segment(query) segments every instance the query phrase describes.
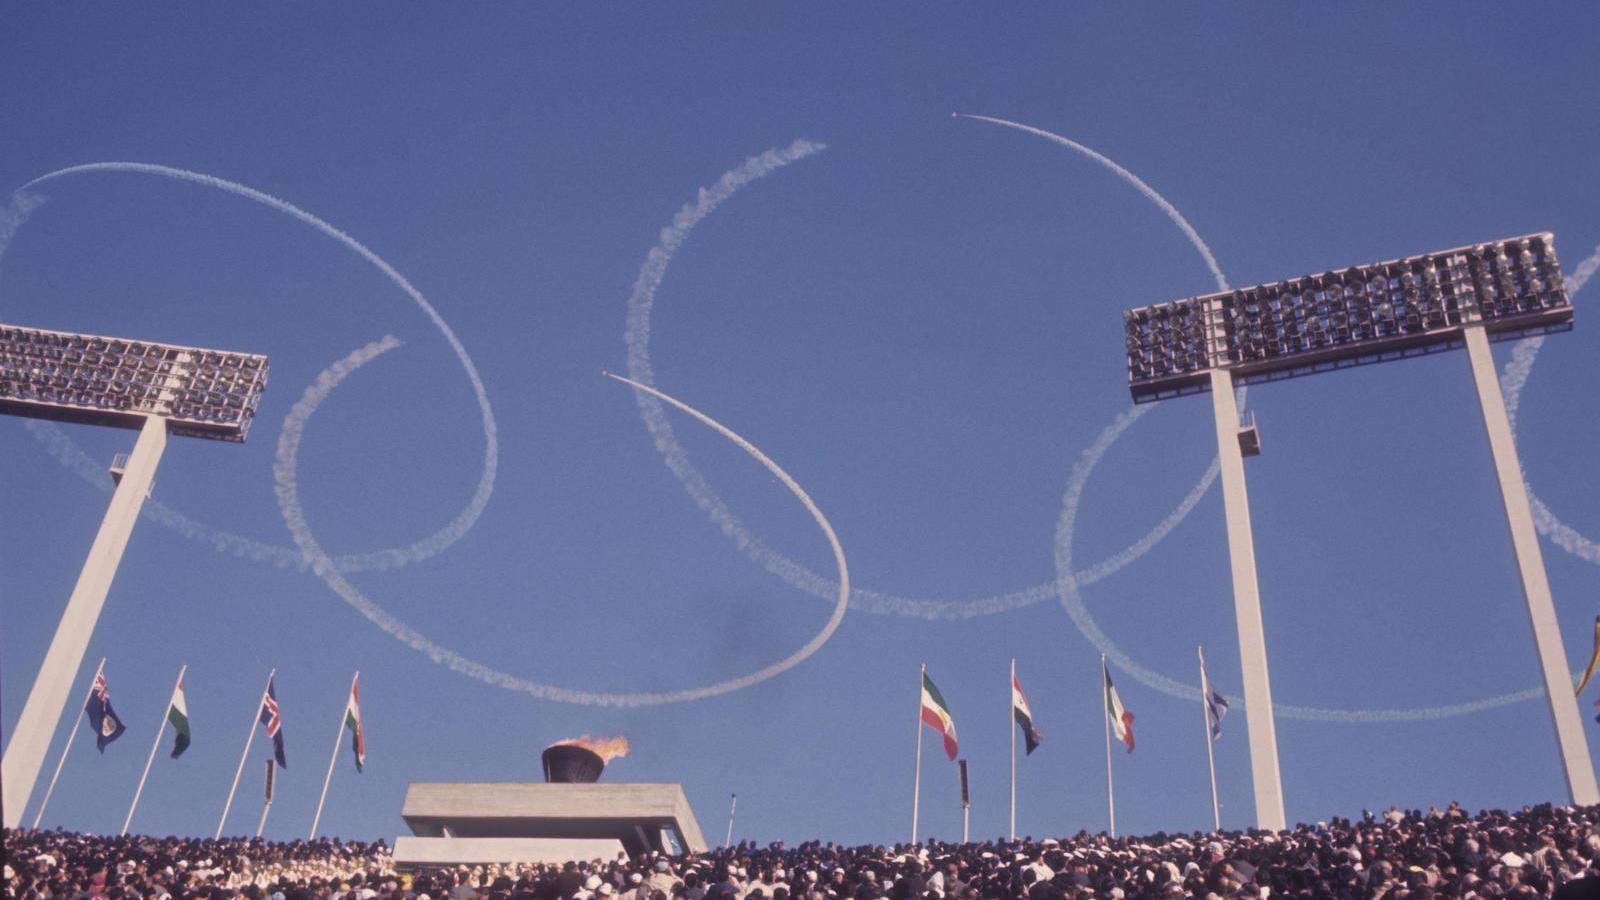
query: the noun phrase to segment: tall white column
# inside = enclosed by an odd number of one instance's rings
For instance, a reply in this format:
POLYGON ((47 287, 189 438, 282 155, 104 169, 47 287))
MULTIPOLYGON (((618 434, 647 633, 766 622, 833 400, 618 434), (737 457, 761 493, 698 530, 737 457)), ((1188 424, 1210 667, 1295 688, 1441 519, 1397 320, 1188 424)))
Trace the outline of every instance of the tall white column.
POLYGON ((3 781, 4 826, 17 828, 30 798, 50 742, 69 699, 69 694, 118 566, 151 485, 167 439, 166 421, 162 417, 148 416, 113 497, 6 748, 0 770, 3 781))
POLYGON ((1257 827, 1276 831, 1286 829, 1273 711, 1252 534, 1241 451, 1238 442, 1239 419, 1231 373, 1225 368, 1212 368, 1210 378, 1226 521, 1250 750, 1257 827))
POLYGON ((1501 497, 1513 545, 1570 796, 1573 804, 1588 805, 1600 803, 1600 795, 1571 681, 1571 677, 1517 453, 1487 336, 1480 322, 1462 329, 1495 465, 1501 497))

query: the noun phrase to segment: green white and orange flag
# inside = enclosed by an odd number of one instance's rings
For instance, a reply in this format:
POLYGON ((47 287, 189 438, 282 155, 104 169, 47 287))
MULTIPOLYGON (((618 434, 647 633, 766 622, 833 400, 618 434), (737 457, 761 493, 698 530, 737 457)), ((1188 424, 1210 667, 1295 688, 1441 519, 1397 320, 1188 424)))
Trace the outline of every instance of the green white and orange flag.
POLYGON ((1103 661, 1102 662, 1104 678, 1105 708, 1114 737, 1125 745, 1130 754, 1134 749, 1134 737, 1132 729, 1133 716, 1122 704, 1103 661))
POLYGON ((352 735, 352 747, 356 767, 359 772, 363 771, 365 755, 365 745, 359 705, 359 692, 358 678, 352 682, 350 694, 347 701, 344 720, 345 727, 349 729, 352 735))
POLYGON ((181 675, 169 702, 167 718, 175 730, 175 741, 170 756, 176 758, 186 751, 191 741, 191 733, 181 675))
POLYGON ((1575 696, 1581 694, 1593 675, 1600 662, 1600 616, 1596 616, 1595 629, 1595 645, 1594 650, 1581 678, 1575 687, 1575 696))
POLYGON ((939 732, 943 739, 944 748, 949 759, 955 760, 958 753, 956 729, 944 699, 924 670, 922 677, 921 708, 921 718, 923 723, 939 732))

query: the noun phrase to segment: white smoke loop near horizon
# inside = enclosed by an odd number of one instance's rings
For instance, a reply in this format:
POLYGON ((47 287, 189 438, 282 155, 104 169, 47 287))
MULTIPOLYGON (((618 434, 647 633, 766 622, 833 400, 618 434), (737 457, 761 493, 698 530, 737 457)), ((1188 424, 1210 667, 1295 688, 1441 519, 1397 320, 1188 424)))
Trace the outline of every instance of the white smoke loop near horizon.
POLYGON ((722 435, 759 462, 800 500, 822 531, 832 550, 841 586, 834 611, 821 630, 796 652, 755 672, 702 687, 662 692, 599 692, 579 690, 536 681, 502 672, 446 647, 399 620, 349 582, 318 543, 306 520, 299 498, 297 470, 299 446, 308 420, 321 402, 348 374, 400 343, 388 335, 357 350, 324 371, 294 405, 284 421, 278 443, 274 472, 278 501, 285 524, 313 571, 342 599, 376 626, 439 664, 485 683, 531 695, 540 699, 584 705, 632 708, 701 700, 747 688, 788 671, 814 654, 836 632, 849 604, 849 576, 844 551, 830 523, 809 495, 779 466, 747 440, 705 414, 655 388, 611 373, 604 374, 685 412, 722 435))
MULTIPOLYGON (((1091 472, 1126 425, 1130 410, 1102 432, 1095 442, 1085 449, 1074 467, 1063 500, 1063 511, 1058 522, 1056 542, 1057 587, 1063 607, 1076 627, 1091 644, 1106 654, 1108 660, 1145 686, 1182 700, 1197 701, 1201 697, 1198 685, 1175 679, 1140 664, 1127 654, 1101 629, 1083 601, 1078 588, 1083 584, 1073 573, 1072 543, 1081 497, 1091 472)), ((1538 698, 1545 694, 1542 686, 1455 704, 1413 708, 1357 709, 1327 708, 1280 703, 1273 703, 1274 714, 1285 718, 1338 723, 1372 723, 1445 719, 1538 698)), ((1230 704, 1245 708, 1243 696, 1227 694, 1230 704)))
MULTIPOLYGON (((824 145, 799 139, 782 151, 770 150, 723 174, 712 188, 701 188, 694 203, 686 204, 661 232, 658 244, 649 251, 630 296, 625 337, 629 375, 649 384, 654 374, 648 347, 655 296, 671 260, 696 225, 742 187, 784 166, 825 149, 824 145)), ((677 440, 659 405, 647 396, 639 396, 641 416, 666 464, 695 502, 742 553, 785 582, 820 599, 830 599, 838 585, 769 547, 749 530, 690 461, 686 451, 677 440)), ((1056 584, 1048 582, 1028 588, 971 600, 926 600, 858 588, 851 593, 851 607, 872 613, 895 614, 931 620, 971 618, 1021 608, 1058 596, 1056 584)), ((1214 458, 1204 475, 1178 506, 1150 531, 1124 549, 1078 574, 1079 584, 1091 584, 1127 566, 1154 547, 1187 516, 1213 484, 1220 469, 1214 458)), ((1084 146, 1030 127, 988 117, 967 116, 1055 138, 1097 162, 1153 200, 1177 224, 1198 250, 1221 290, 1229 288, 1209 248, 1179 212, 1157 192, 1131 172, 1084 146)), ((1116 420, 1117 436, 1152 407, 1139 405, 1116 420)), ((1237 395, 1242 405, 1245 393, 1242 387, 1237 395)))
MULTIPOLYGON (((497 429, 491 405, 477 369, 461 342, 424 295, 385 260, 349 234, 289 202, 237 182, 190 170, 149 163, 110 161, 77 165, 58 169, 32 179, 14 191, 9 209, 0 213, 0 256, 26 217, 46 200, 43 196, 26 192, 45 181, 71 175, 99 172, 147 174, 209 187, 263 204, 308 225, 351 250, 371 264, 420 307, 449 344, 467 375, 480 409, 485 443, 483 471, 473 497, 455 518, 434 533, 407 546, 341 555, 332 559, 334 565, 346 572, 394 569, 432 557, 461 539, 479 519, 492 494, 498 463, 497 429)), ((211 544, 218 551, 284 568, 306 569, 308 565, 297 550, 248 538, 191 518, 151 498, 140 514, 198 542, 211 544)), ((50 422, 29 421, 27 429, 62 464, 106 493, 114 487, 102 464, 93 460, 57 426, 50 422)))

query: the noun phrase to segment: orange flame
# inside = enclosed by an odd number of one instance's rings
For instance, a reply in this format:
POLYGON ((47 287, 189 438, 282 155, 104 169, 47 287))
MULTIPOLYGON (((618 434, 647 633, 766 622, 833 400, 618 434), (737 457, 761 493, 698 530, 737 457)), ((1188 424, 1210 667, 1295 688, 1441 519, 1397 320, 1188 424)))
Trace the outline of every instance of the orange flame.
POLYGON ((600 757, 604 763, 610 763, 613 759, 626 756, 629 750, 629 743, 626 737, 599 738, 586 734, 579 738, 570 738, 555 742, 551 746, 576 746, 591 751, 600 757))

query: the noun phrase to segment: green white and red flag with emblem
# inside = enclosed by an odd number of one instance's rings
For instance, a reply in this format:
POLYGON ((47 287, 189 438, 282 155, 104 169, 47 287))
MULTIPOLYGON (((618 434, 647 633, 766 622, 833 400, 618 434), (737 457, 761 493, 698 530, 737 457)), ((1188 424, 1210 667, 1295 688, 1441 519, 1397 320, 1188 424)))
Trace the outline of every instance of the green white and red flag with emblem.
POLYGON ((922 680, 921 711, 922 722, 940 733, 942 737, 945 751, 949 759, 953 760, 957 758, 958 750, 956 730, 946 702, 930 678, 923 672, 922 680))

